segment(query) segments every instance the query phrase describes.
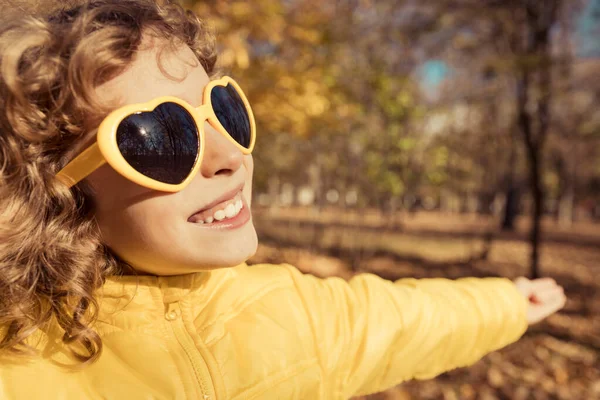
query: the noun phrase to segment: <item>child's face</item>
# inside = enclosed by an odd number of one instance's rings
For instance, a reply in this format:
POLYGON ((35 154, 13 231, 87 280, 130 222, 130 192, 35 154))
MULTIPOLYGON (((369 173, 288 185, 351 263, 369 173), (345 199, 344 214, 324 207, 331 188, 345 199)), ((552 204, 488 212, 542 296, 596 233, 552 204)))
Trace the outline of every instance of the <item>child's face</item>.
MULTIPOLYGON (((113 170, 107 163, 87 177, 95 192, 96 215, 105 243, 117 254, 140 272, 161 275, 179 274, 215 268, 233 266, 245 261, 256 252, 257 236, 250 216, 241 219, 235 218, 238 223, 247 221, 240 226, 228 224, 200 224, 188 221, 191 216, 223 196, 240 188, 246 211, 250 211, 253 164, 252 156, 243 154, 230 142, 205 122, 205 153, 199 172, 188 186, 180 192, 170 193, 151 190, 131 182, 113 170)), ((160 67, 156 56, 161 46, 154 46, 148 50, 142 50, 126 72, 99 87, 97 92, 101 99, 120 101, 120 105, 145 102, 160 96, 170 95, 178 97, 198 107, 202 101, 203 90, 209 81, 208 75, 187 46, 181 46, 176 53, 166 50, 162 53, 160 67)), ((217 206, 216 210, 224 208, 226 203, 217 206)))

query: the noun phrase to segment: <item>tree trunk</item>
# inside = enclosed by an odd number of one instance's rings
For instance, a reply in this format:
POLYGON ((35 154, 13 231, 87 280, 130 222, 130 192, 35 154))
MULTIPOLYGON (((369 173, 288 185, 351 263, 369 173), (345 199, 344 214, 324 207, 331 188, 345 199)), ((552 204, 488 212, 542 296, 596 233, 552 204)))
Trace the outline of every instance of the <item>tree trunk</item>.
POLYGON ((516 136, 515 132, 511 132, 512 138, 510 148, 510 153, 508 169, 506 180, 506 191, 504 211, 504 216, 502 222, 501 229, 505 231, 515 232, 515 227, 514 223, 519 211, 519 207, 520 199, 519 192, 515 184, 515 166, 517 161, 516 136))
POLYGON ((550 31, 556 21, 557 13, 561 0, 548 0, 544 2, 525 2, 523 8, 526 23, 524 27, 525 39, 525 46, 521 54, 527 62, 523 62, 517 75, 517 111, 519 127, 524 139, 529 166, 530 187, 533 201, 532 218, 532 225, 530 234, 531 248, 530 266, 532 279, 540 277, 539 262, 539 246, 541 239, 541 224, 544 200, 542 159, 548 132, 551 114, 552 75, 551 71, 552 61, 550 47, 550 31), (537 92, 535 96, 529 96, 537 92))
POLYGON ((504 211, 504 215, 502 221, 501 229, 505 231, 515 232, 515 227, 514 223, 519 211, 520 195, 518 190, 512 182, 511 183, 506 193, 504 211))
POLYGON ((539 264, 539 247, 541 240, 541 223, 543 212, 544 194, 541 179, 542 171, 539 159, 539 149, 532 147, 528 148, 530 167, 530 185, 532 193, 533 204, 532 211, 532 225, 530 233, 531 251, 530 258, 531 278, 536 279, 540 277, 539 264))
POLYGON ((531 84, 530 73, 528 70, 523 70, 517 80, 518 114, 519 127, 524 139, 526 153, 529 169, 529 186, 531 191, 532 199, 530 242, 531 246, 530 261, 530 278, 535 279, 540 276, 539 265, 539 247, 541 232, 541 221, 543 201, 543 194, 541 178, 542 174, 540 162, 543 141, 535 140, 532 124, 532 117, 528 109, 530 84, 531 84))

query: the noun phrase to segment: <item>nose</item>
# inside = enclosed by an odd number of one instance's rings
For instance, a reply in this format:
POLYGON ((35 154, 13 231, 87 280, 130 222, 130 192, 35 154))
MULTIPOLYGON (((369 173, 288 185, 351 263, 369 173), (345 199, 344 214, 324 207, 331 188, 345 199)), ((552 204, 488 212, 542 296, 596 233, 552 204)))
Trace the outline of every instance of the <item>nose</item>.
POLYGON ((205 146, 203 158, 200 168, 202 175, 208 179, 216 175, 231 175, 237 171, 241 166, 243 162, 243 154, 229 139, 218 132, 209 124, 205 122, 205 146))

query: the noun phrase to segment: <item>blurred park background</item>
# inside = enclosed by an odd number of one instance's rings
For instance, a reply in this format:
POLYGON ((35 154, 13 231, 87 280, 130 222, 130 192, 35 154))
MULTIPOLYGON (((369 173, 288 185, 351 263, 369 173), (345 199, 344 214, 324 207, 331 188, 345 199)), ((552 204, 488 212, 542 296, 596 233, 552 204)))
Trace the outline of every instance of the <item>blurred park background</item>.
POLYGON ((484 358, 471 368, 452 371, 432 381, 410 382, 367 399, 600 399, 600 53, 600 0, 255 0, 249 1, 191 0, 184 2, 216 30, 222 71, 235 77, 247 92, 256 114, 259 136, 255 153, 254 216, 262 246, 251 262, 289 262, 314 275, 351 277, 355 273, 372 272, 388 279, 407 277, 521 276, 554 278, 565 287, 569 299, 564 311, 533 327, 520 342, 484 358))

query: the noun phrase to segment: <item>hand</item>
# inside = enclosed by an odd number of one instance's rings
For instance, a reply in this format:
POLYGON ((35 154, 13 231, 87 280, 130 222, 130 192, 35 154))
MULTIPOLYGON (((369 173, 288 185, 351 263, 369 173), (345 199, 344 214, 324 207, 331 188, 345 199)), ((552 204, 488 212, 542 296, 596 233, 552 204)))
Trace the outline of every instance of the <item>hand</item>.
POLYGON ((527 320, 529 325, 537 323, 554 313, 563 308, 566 302, 566 298, 563 288, 557 284, 555 280, 550 278, 544 278, 532 280, 523 277, 519 277, 514 282, 518 290, 528 299, 529 303, 527 311, 527 320))

